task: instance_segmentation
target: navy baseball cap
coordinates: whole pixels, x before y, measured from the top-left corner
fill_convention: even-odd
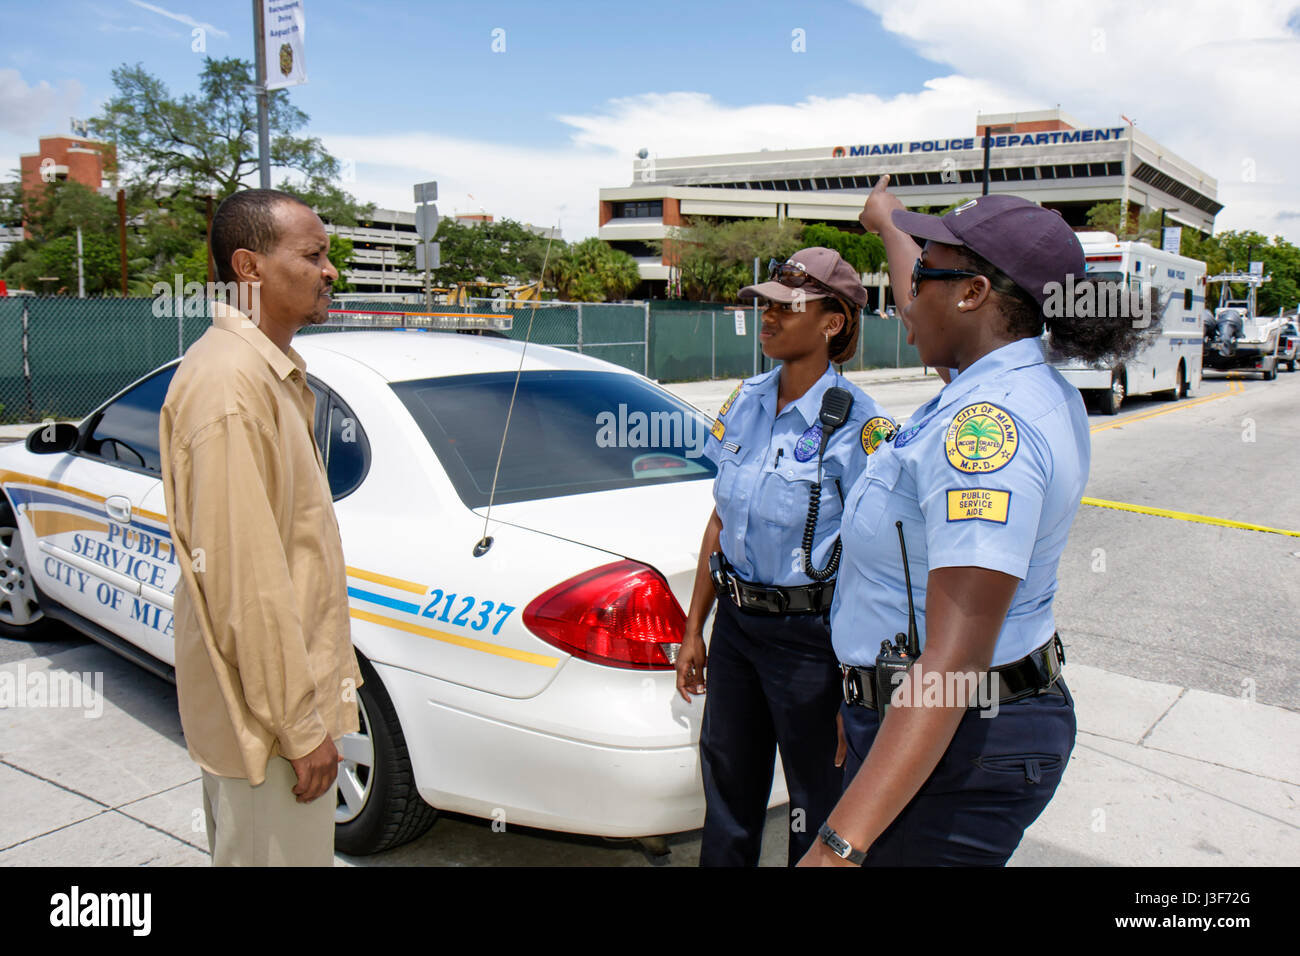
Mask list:
[[[1002,271],[1041,306],[1047,298],[1047,283],[1064,283],[1067,274],[1082,280],[1087,272],[1084,253],[1076,236],[1057,211],[1046,209],[1022,197],[1000,194],[983,196],[967,201],[941,217],[895,209],[891,216],[893,224],[915,238],[968,248]]]

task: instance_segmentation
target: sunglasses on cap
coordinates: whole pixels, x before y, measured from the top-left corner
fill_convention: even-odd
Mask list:
[[[834,296],[840,294],[820,280],[809,274],[800,264],[790,261],[781,261],[773,258],[769,260],[768,271],[768,278],[790,288],[801,288],[809,283],[821,291]]]
[[[921,281],[925,279],[952,279],[962,277],[975,277],[981,274],[962,270],[941,269],[923,266],[919,258],[915,262],[912,270],[910,291],[913,298],[917,296]]]

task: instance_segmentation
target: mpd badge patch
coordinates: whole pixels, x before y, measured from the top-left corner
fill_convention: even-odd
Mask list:
[[[725,415],[728,412],[741,390],[741,386],[738,385],[724,402],[719,410],[719,416]]]
[[[861,443],[865,452],[869,455],[879,448],[882,442],[890,440],[895,434],[897,427],[893,421],[884,417],[873,417],[864,424],[861,434]]]
[[[947,518],[948,522],[971,520],[983,520],[1005,524],[1008,519],[1010,492],[1002,490],[972,488],[947,490]]]
[[[1005,466],[1014,456],[1018,447],[1018,427],[1010,414],[998,406],[987,403],[975,403],[964,408],[955,415],[945,437],[945,449],[948,460],[953,467],[964,473],[979,474],[994,472]]]
[[[794,454],[795,459],[800,462],[807,462],[818,453],[822,438],[822,431],[820,423],[811,426],[803,433],[795,443]]]
[[[721,440],[725,433],[725,425],[720,420],[716,420],[711,429],[711,433],[715,439]]]

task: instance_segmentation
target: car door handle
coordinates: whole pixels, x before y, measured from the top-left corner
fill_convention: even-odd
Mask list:
[[[105,510],[109,518],[120,523],[130,523],[132,508],[130,500],[126,496],[114,495],[105,499]]]

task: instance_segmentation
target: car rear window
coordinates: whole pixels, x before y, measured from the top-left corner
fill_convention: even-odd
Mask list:
[[[520,374],[504,450],[501,443],[516,377],[514,372],[478,374],[393,383],[392,388],[428,439],[462,500],[471,508],[488,504],[499,452],[502,458],[494,501],[506,503],[670,482],[713,479],[717,467],[703,454],[712,419],[663,390],[632,375],[609,372],[536,371]]]

